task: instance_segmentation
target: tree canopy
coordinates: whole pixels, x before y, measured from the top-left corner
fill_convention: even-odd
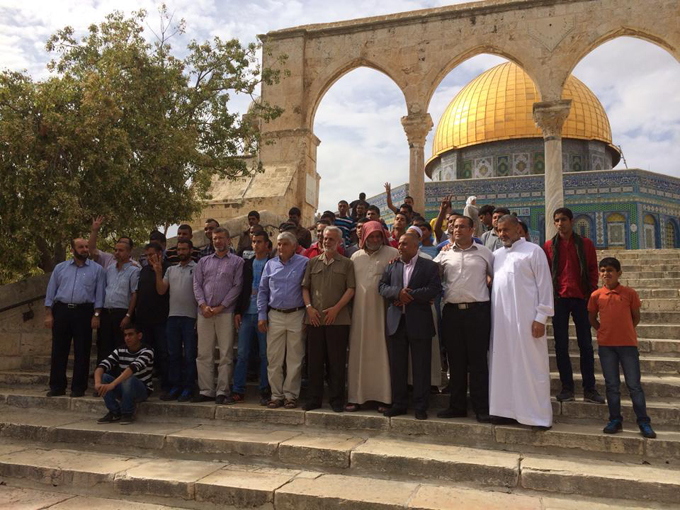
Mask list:
[[[243,45],[237,40],[190,41],[182,57],[175,56],[169,40],[184,31],[184,21],[175,24],[164,6],[161,10],[161,28],[150,43],[143,35],[148,14],[142,10],[128,16],[116,11],[100,23],[90,25],[85,35],[78,39],[70,26],[60,30],[47,41],[46,49],[51,55],[49,78],[36,81],[25,72],[6,70],[0,73],[0,249],[4,255],[0,264],[0,283],[28,273],[38,267],[47,271],[64,258],[69,239],[88,232],[93,216],[106,216],[104,235],[126,235],[144,241],[151,229],[190,218],[201,210],[213,177],[236,178],[258,170],[248,167],[243,156],[255,154],[259,145],[258,124],[280,116],[280,108],[255,100],[246,116],[230,110],[230,100],[234,94],[254,95],[261,82],[274,83],[285,74],[285,56],[280,58],[277,69],[261,69],[256,58],[262,46],[255,44]]]

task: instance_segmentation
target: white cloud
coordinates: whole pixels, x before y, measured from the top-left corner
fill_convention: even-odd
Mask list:
[[[399,117],[405,114],[404,96],[389,79],[375,71],[360,69],[345,76],[330,89],[319,106],[313,129],[322,142],[318,150],[318,168],[321,178],[320,209],[334,208],[338,198],[355,198],[360,190],[372,195],[381,191],[383,183],[389,180],[395,187],[408,180],[409,151]],[[662,49],[640,40],[621,38],[605,44],[584,58],[574,72],[599,98],[607,110],[612,126],[614,142],[622,146],[629,165],[680,177],[680,95],[676,92],[680,77],[680,64]],[[224,39],[235,36],[245,42],[254,41],[257,34],[297,25],[329,22],[459,3],[443,0],[346,0],[340,3],[304,0],[167,0],[168,9],[187,21],[187,34],[173,43],[178,50],[192,39],[203,40],[218,36]],[[141,8],[149,11],[149,23],[154,29],[158,24],[157,7],[160,2],[151,0],[89,0],[29,1],[0,0],[0,68],[26,69],[35,77],[46,77],[45,65],[50,58],[44,51],[45,40],[58,29],[70,24],[80,33],[115,9],[127,12]],[[443,80],[432,99],[429,110],[436,125],[445,108],[459,90],[474,77],[504,60],[492,55],[480,55],[461,64]],[[240,112],[247,107],[248,100],[240,98],[233,103]],[[433,130],[428,138],[426,158],[430,155]]]

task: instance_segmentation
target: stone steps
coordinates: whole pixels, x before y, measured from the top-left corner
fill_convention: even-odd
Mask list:
[[[680,324],[647,324],[641,323],[636,328],[637,335],[639,339],[675,339],[680,340]],[[550,319],[547,324],[547,332],[548,336],[553,336],[553,326]],[[576,332],[574,324],[570,322],[569,331],[569,336],[575,336]],[[593,328],[592,332],[594,337],[596,337],[596,332]]]
[[[680,299],[674,298],[651,298],[647,299],[642,299],[641,306],[642,314],[646,311],[680,311]]]
[[[677,398],[680,394],[680,377],[667,375],[652,375],[643,373],[641,379],[643,389],[647,398]],[[561,386],[558,372],[551,372],[551,391],[553,395],[561,390]],[[577,394],[581,386],[581,377],[577,370],[573,373]],[[602,378],[597,378],[596,382],[598,391],[603,395],[605,394],[604,382]],[[621,374],[622,382],[622,396],[626,395],[625,385],[623,381],[623,377]]]
[[[651,468],[640,470],[627,465],[621,467],[623,473],[616,477],[605,471],[615,466],[605,465],[593,466],[601,469],[590,483],[583,474],[574,471],[574,461],[563,461],[547,470],[543,467],[546,459],[539,457],[526,459],[522,477],[512,489],[488,490],[452,485],[376,479],[292,469],[239,466],[218,462],[171,460],[161,462],[143,458],[64,450],[44,450],[33,452],[8,446],[0,461],[0,469],[10,474],[7,480],[12,486],[0,488],[0,502],[20,502],[23,508],[50,508],[56,510],[120,510],[166,510],[184,508],[268,508],[276,510],[347,509],[357,510],[382,509],[441,510],[455,508],[499,510],[506,508],[533,510],[573,510],[579,507],[570,495],[545,490],[546,483],[555,483],[555,479],[576,475],[572,483],[584,494],[578,501],[594,510],[665,508],[670,507],[645,501],[627,501],[611,498],[609,486],[624,485],[629,472],[635,472],[636,480],[624,491],[626,496],[651,489],[666,501],[675,484],[666,480],[654,481],[655,471]],[[599,487],[606,499],[594,499],[591,486]],[[103,463],[112,464],[104,468],[98,467]]]
[[[638,349],[642,357],[649,355],[660,357],[680,357],[680,340],[674,339],[638,339]],[[574,334],[569,336],[569,349],[571,353],[578,353],[579,351],[577,340]],[[550,352],[554,352],[554,337],[548,337],[548,346]],[[593,349],[597,359],[597,342],[593,334]]]
[[[198,468],[198,463],[215,468],[199,478],[224,468],[248,473],[261,472],[271,479],[291,469],[315,470],[315,477],[336,473],[353,476],[347,482],[360,481],[354,475],[379,483],[381,479],[431,481],[507,489],[519,488],[606,497],[615,489],[627,499],[651,498],[655,501],[673,502],[665,493],[680,489],[680,433],[660,432],[657,440],[651,441],[629,432],[607,437],[593,427],[558,424],[548,432],[535,432],[526,427],[482,425],[440,420],[418,422],[411,417],[392,418],[390,428],[410,430],[409,437],[330,432],[309,427],[253,426],[242,424],[237,428],[190,421],[155,421],[144,419],[129,427],[96,424],[92,418],[75,413],[16,413],[3,413],[0,432],[3,440],[12,442],[9,447],[0,446],[0,475],[63,482],[85,481],[99,485],[112,481],[123,494],[168,495],[190,499],[191,487],[182,486],[182,477]],[[607,473],[607,486],[594,491],[566,490],[579,462],[588,464],[584,477]],[[442,443],[440,439],[454,437],[475,440],[483,446],[464,446]],[[624,486],[632,480],[644,481],[644,492],[625,491]],[[23,441],[37,441],[48,445],[21,449]],[[562,452],[559,459],[539,454],[555,448]],[[601,457],[600,451],[617,455],[617,462]],[[650,491],[650,482],[669,485]],[[634,460],[641,456],[649,460],[644,466]],[[173,481],[160,488],[155,480]],[[428,426],[418,435],[413,427]],[[220,483],[237,477],[233,472]],[[495,441],[494,448],[483,447]]]
[[[680,287],[680,278],[641,278],[636,274],[630,273],[633,277],[621,277],[621,284],[632,287],[636,290],[643,289],[673,289],[677,291]]]
[[[641,373],[645,374],[666,375],[680,375],[680,357],[655,357],[644,355],[640,355],[640,361]],[[570,353],[570,357],[572,368],[575,372],[580,370],[580,359],[577,351]],[[550,353],[550,369],[557,372],[556,354]],[[596,353],[594,366],[596,373],[602,374],[601,365]],[[623,382],[623,374],[621,376]]]
[[[643,302],[647,299],[667,299],[671,298],[675,300],[680,299],[680,289],[674,288],[651,288],[649,289],[645,288],[640,289],[636,289],[639,296]]]

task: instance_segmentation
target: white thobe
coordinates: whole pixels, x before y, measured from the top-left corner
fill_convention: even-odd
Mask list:
[[[545,324],[548,317],[554,316],[553,289],[551,275],[545,254],[539,246],[520,239],[509,248],[500,248],[494,252],[494,275],[491,300],[492,304],[492,338],[490,352],[490,415],[515,419],[522,424],[538,426],[552,426],[552,410],[550,392],[549,356],[546,335],[535,339],[532,334],[532,325],[534,321]]]

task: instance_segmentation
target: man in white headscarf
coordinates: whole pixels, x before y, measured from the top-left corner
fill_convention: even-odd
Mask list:
[[[474,227],[474,237],[481,237],[484,231],[482,223],[479,217],[479,210],[476,204],[476,196],[468,196],[464,210],[464,216],[470,217],[473,221]]]

